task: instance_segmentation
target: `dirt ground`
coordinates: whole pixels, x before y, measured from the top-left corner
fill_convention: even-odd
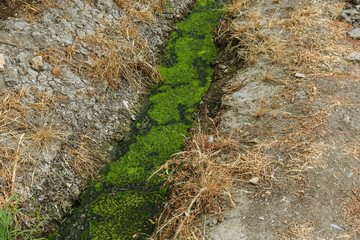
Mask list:
[[[345,24],[334,17],[330,17],[327,7],[335,7],[336,1],[325,1],[319,4],[314,1],[285,1],[253,1],[242,6],[222,26],[231,23],[234,31],[251,23],[256,24],[251,15],[262,16],[257,20],[266,25],[256,29],[250,27],[242,34],[252,36],[251,45],[247,45],[248,37],[243,37],[226,43],[230,45],[217,63],[217,75],[226,75],[231,71],[235,71],[234,77],[224,81],[219,130],[222,134],[241,133],[261,147],[261,154],[272,163],[270,168],[259,175],[253,175],[235,187],[234,202],[228,206],[226,211],[216,214],[208,214],[197,226],[205,239],[221,240],[240,239],[360,239],[359,231],[360,177],[359,141],[360,137],[360,98],[360,62],[345,59],[351,51],[359,51],[359,41],[349,38],[345,32],[352,29],[351,23]],[[266,49],[266,41],[273,38],[279,43],[292,41],[288,48],[280,53],[280,58],[296,57],[298,62],[274,60],[276,53],[270,49],[257,51],[250,48],[256,45]],[[240,50],[235,53],[246,65],[234,70],[234,65],[239,64],[232,56],[229,60],[229,53],[238,47]],[[336,28],[338,38],[333,42],[327,41],[334,36],[321,33]],[[340,57],[326,62],[322,57],[330,53]],[[321,24],[307,23],[309,17]],[[266,35],[266,40],[259,44],[263,40],[253,40]],[[290,18],[292,22],[291,26],[284,25]],[[326,21],[331,22],[331,26],[324,26]],[[324,50],[324,44],[333,49]],[[315,33],[317,37],[310,34],[309,29]],[[342,53],[340,49],[348,49]],[[275,25],[270,27],[271,21]]]

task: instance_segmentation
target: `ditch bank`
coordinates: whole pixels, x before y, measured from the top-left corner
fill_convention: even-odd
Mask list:
[[[220,9],[224,1],[210,0],[200,0],[187,19],[177,24],[177,30],[171,35],[162,64],[158,69],[164,81],[150,91],[147,104],[132,125],[130,136],[117,145],[115,154],[116,158],[106,169],[103,173],[101,179],[88,187],[81,196],[80,206],[74,210],[72,215],[65,219],[54,239],[143,239],[149,236],[154,228],[154,216],[161,208],[161,204],[165,201],[166,189],[162,189],[163,177],[152,175],[161,165],[182,147],[184,139],[192,125],[192,114],[210,86],[212,71],[210,64],[215,58],[218,52],[213,42],[212,29],[216,26],[221,15]]]

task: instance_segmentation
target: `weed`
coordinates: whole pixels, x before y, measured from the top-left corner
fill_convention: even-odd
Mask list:
[[[9,199],[4,209],[0,209],[0,239],[5,240],[12,240],[19,239],[20,236],[22,240],[23,239],[26,240],[30,238],[30,236],[34,234],[38,229],[43,222],[44,220],[31,230],[23,230],[19,229],[16,223],[16,219],[18,214],[19,214],[22,209],[17,209],[18,202],[17,202],[11,207],[10,207],[16,195],[12,195]]]

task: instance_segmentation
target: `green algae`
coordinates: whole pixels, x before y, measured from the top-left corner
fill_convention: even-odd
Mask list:
[[[197,5],[187,19],[177,25],[178,30],[171,35],[162,65],[158,68],[164,82],[150,91],[148,102],[132,127],[130,136],[116,147],[121,150],[115,161],[110,164],[104,172],[100,180],[87,188],[81,197],[81,203],[71,216],[66,219],[60,227],[57,239],[135,239],[143,239],[153,232],[154,226],[151,220],[159,210],[160,203],[164,201],[166,190],[159,188],[164,180],[158,176],[149,178],[153,172],[182,147],[184,140],[184,136],[189,136],[188,129],[192,127],[192,121],[191,114],[205,94],[210,85],[212,71],[209,65],[217,55],[217,50],[212,40],[212,30],[222,14],[218,9],[224,4],[219,0],[199,0]]]
[[[144,232],[150,232],[153,228],[149,222],[153,214],[154,210],[160,207],[159,203],[164,200],[161,192],[148,192],[128,191],[121,194],[110,196],[103,194],[98,197],[93,204],[94,206],[87,214],[91,216],[97,216],[95,217],[102,220],[100,221],[90,221],[90,233],[91,239],[96,239],[100,240],[107,239],[116,239],[113,237],[117,235],[117,239],[128,239],[136,233],[140,235]],[[128,224],[128,219],[133,219],[134,217],[137,221],[132,222],[130,227]]]

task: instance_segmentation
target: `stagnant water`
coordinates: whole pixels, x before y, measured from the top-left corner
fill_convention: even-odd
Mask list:
[[[166,190],[160,188],[165,179],[158,176],[149,177],[167,160],[183,146],[184,136],[188,136],[188,131],[192,126],[191,114],[196,108],[210,86],[212,71],[209,65],[215,58],[218,52],[213,42],[212,31],[218,22],[221,15],[222,0],[198,0],[198,3],[186,20],[177,24],[177,30],[172,34],[167,47],[165,56],[159,70],[164,82],[150,91],[147,104],[137,119],[132,125],[130,137],[117,146],[118,155],[115,161],[110,164],[104,172],[101,179],[87,188],[81,196],[81,205],[73,211],[72,215],[65,219],[59,230],[55,239],[96,239],[100,240],[113,239],[145,239],[154,231],[154,225],[150,220],[160,211],[165,200]]]

